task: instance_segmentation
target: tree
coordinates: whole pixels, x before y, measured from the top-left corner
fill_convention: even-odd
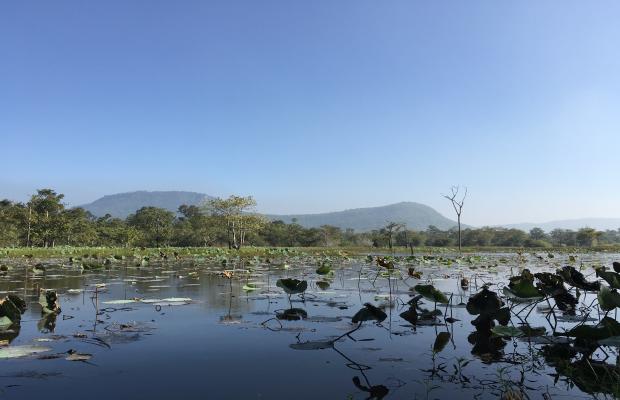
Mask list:
[[[443,247],[448,246],[451,242],[448,231],[442,231],[435,226],[429,225],[426,231],[426,239],[425,244],[428,246],[434,246]]]
[[[329,225],[323,225],[319,228],[322,235],[323,241],[323,245],[328,247],[331,246],[336,246],[340,244],[342,237],[342,231],[340,227]]]
[[[21,203],[14,203],[8,200],[2,200],[0,203],[0,247],[16,247],[21,245],[24,241],[23,228],[25,224],[27,216],[27,212],[25,206]]]
[[[175,244],[182,246],[210,246],[215,243],[220,235],[216,220],[211,216],[204,213],[204,208],[194,205],[181,205],[178,210],[181,215],[175,227]]]
[[[248,232],[258,231],[266,222],[263,217],[253,214],[256,203],[252,196],[244,197],[232,195],[227,199],[215,198],[208,201],[206,205],[206,212],[215,217],[225,227],[228,247],[238,249],[244,245],[246,236]]]
[[[63,211],[63,216],[66,238],[66,245],[86,245],[93,246],[97,240],[97,232],[93,215],[89,212],[82,208],[78,207]]]
[[[442,195],[451,202],[457,216],[458,232],[458,244],[459,252],[461,252],[462,241],[461,238],[461,216],[464,203],[465,199],[467,195],[467,187],[466,187],[463,195],[460,200],[458,200],[459,190],[460,190],[459,186],[451,186],[451,194],[447,195]]]
[[[406,227],[404,223],[399,223],[391,221],[388,221],[387,225],[381,229],[382,233],[386,236],[389,249],[392,250],[393,246],[393,239],[395,234]]]
[[[550,237],[553,244],[557,246],[575,246],[577,243],[576,236],[576,232],[571,230],[563,229],[555,229],[550,233]]]
[[[598,239],[601,235],[601,232],[596,231],[595,229],[589,228],[581,228],[576,234],[576,241],[579,246],[586,247],[590,247],[597,244]]]
[[[39,189],[37,194],[33,195],[27,204],[28,208],[27,227],[27,246],[37,242],[45,247],[54,246],[57,239],[64,235],[65,228],[63,215],[64,207],[62,201],[64,194],[57,194],[53,189]]]
[[[175,217],[174,213],[162,208],[147,206],[140,209],[134,214],[130,215],[127,219],[128,225],[137,229],[143,233],[145,244],[149,246],[154,245],[158,247],[162,245],[166,245],[170,239],[172,234]]]
[[[537,227],[530,229],[529,234],[530,238],[534,240],[543,240],[547,239],[547,236],[544,230],[538,227]]]

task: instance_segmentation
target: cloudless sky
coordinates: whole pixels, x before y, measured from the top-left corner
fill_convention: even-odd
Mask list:
[[[192,190],[222,197],[231,194],[255,195],[260,211],[276,213],[320,212],[406,201],[424,202],[452,218],[452,209],[441,195],[455,183],[470,188],[463,218],[466,224],[479,225],[585,217],[620,217],[620,1],[367,1],[363,0],[199,1],[112,0],[102,1],[21,1],[0,3],[0,196],[23,201],[38,188],[51,187],[64,194],[71,205],[89,202],[105,194],[137,190]]]

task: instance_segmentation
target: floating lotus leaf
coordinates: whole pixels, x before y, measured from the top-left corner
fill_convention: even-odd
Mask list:
[[[539,280],[536,286],[543,293],[547,295],[553,295],[559,291],[565,290],[564,283],[562,279],[559,275],[545,272],[534,274],[535,278]]]
[[[330,265],[326,263],[323,264],[317,268],[315,272],[319,275],[325,275],[331,272],[331,265]]]
[[[299,294],[305,292],[307,288],[307,281],[289,278],[284,279],[279,279],[275,285],[283,289],[286,293],[290,295],[295,294]]]
[[[612,290],[608,287],[602,286],[597,296],[599,302],[599,306],[605,311],[609,311],[615,309],[616,307],[620,307],[620,293],[618,293],[616,289]]]
[[[374,320],[375,321],[381,322],[387,318],[387,314],[385,312],[369,303],[365,303],[363,308],[358,311],[352,318],[352,322],[355,323]]]
[[[593,282],[589,282],[585,279],[584,275],[571,266],[566,266],[561,269],[557,270],[558,275],[561,276],[564,281],[565,282],[570,285],[587,291],[598,291],[600,287],[600,282],[595,281]]]
[[[504,287],[503,291],[505,295],[512,298],[528,300],[542,298],[541,294],[538,289],[533,285],[534,277],[527,268],[525,269],[520,276],[516,276],[509,278],[510,282],[508,287]]]
[[[520,328],[512,326],[503,326],[499,325],[492,328],[491,331],[494,335],[502,337],[519,337],[524,336],[524,333]]]
[[[416,325],[418,320],[418,313],[415,307],[412,306],[407,310],[401,313],[400,316],[402,318],[413,325]]]
[[[614,336],[604,339],[598,340],[598,344],[603,345],[609,346],[620,347],[620,336]]]
[[[394,268],[394,263],[392,260],[388,260],[385,258],[377,257],[377,261],[376,261],[378,266],[385,268],[389,270],[395,269]]]
[[[305,319],[309,316],[305,310],[298,308],[290,308],[276,313],[276,318],[280,320],[285,320],[292,321]]]
[[[566,336],[580,338],[578,339],[600,340],[609,338],[615,336],[620,336],[620,324],[615,319],[608,317],[604,317],[599,324],[593,326],[591,325],[579,325],[566,332]]]
[[[13,326],[13,321],[9,318],[5,316],[1,316],[3,317],[0,317],[0,330],[9,328],[12,324]]]
[[[495,292],[491,291],[486,287],[482,287],[484,288],[478,293],[469,298],[466,308],[469,313],[473,315],[479,315],[476,319],[471,322],[478,330],[489,330],[494,324],[493,320],[497,320],[501,325],[507,325],[510,320],[510,310],[506,307],[502,307],[504,303]]]
[[[602,278],[603,279],[609,284],[611,288],[616,289],[620,289],[620,274],[613,272],[609,271],[605,271],[604,268],[600,268],[596,269],[596,275]]]
[[[9,295],[0,301],[0,317],[6,317],[12,323],[19,324],[21,320],[21,316],[25,311],[27,307],[25,301],[13,294],[9,294]],[[3,322],[6,324],[6,321]]]
[[[21,346],[12,346],[4,347],[0,348],[0,359],[6,359],[23,357],[44,352],[47,352],[53,349],[48,347],[29,345],[25,345]]]
[[[438,353],[442,351],[450,340],[451,336],[452,335],[448,332],[439,332],[437,336],[433,346],[433,351],[434,353]]]
[[[564,285],[564,282],[561,276],[557,274],[553,274],[546,272],[536,273],[535,276],[539,281],[536,286],[544,295],[552,296],[555,301],[557,306],[561,311],[568,312],[574,312],[576,306],[578,302],[574,295],[567,290]]]
[[[612,265],[615,272],[616,272],[620,273],[620,262],[614,261]]]
[[[42,312],[45,314],[55,313],[59,314],[61,311],[58,298],[56,292],[52,290],[40,289],[39,303],[42,307]]]
[[[261,289],[254,284],[250,283],[248,283],[242,287],[242,290],[247,291],[247,292],[252,291],[258,290]]]
[[[329,289],[330,285],[330,283],[326,281],[320,281],[316,282],[317,288],[318,286],[321,290],[325,290]]]
[[[495,292],[491,291],[486,287],[482,287],[484,288],[478,293],[470,297],[467,304],[466,309],[471,315],[488,314],[497,312],[504,304],[503,302]]]
[[[546,329],[543,327],[533,327],[527,324],[523,325],[518,328],[523,332],[524,336],[531,337],[537,337],[542,336],[546,334]]]
[[[438,303],[447,304],[449,300],[443,293],[439,291],[432,285],[428,284],[429,285],[416,285],[414,288],[416,292],[420,294],[427,299]]]

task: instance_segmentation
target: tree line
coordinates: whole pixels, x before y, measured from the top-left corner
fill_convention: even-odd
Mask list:
[[[527,232],[516,229],[489,227],[464,229],[459,233],[459,229],[442,230],[431,225],[424,231],[409,230],[403,223],[387,221],[385,227],[369,232],[360,232],[327,225],[316,228],[305,228],[296,222],[270,221],[255,213],[256,201],[251,197],[231,196],[225,199],[215,198],[200,206],[192,205],[181,205],[176,213],[165,209],[147,206],[123,219],[110,216],[96,217],[82,208],[67,208],[63,202],[64,196],[51,189],[40,189],[25,203],[4,200],[0,201],[0,247],[52,247],[62,245],[76,246],[153,247],[175,246],[180,247],[225,246],[237,249],[245,245],[264,246],[335,247],[342,246],[407,247],[412,249],[419,246],[448,247],[458,246],[460,241],[463,246],[480,247],[549,247],[553,246],[588,247],[620,244],[620,230],[597,231],[591,228],[583,228],[577,231],[557,229],[548,233],[537,227]]]

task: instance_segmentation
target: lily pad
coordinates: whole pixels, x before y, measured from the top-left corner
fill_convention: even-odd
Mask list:
[[[609,338],[615,336],[620,336],[620,324],[615,319],[608,317],[604,317],[599,324],[593,326],[591,325],[579,325],[566,332],[566,336],[592,340],[600,340]]]
[[[534,277],[528,269],[524,269],[520,276],[514,276],[509,278],[510,282],[508,287],[504,287],[503,291],[506,296],[518,300],[526,300],[539,299],[543,297],[538,289],[534,285]]]
[[[276,284],[276,286],[281,288],[288,294],[299,294],[305,292],[307,288],[307,281],[289,278],[284,279],[279,279]]]
[[[600,282],[595,281],[593,282],[588,282],[585,278],[583,274],[571,266],[566,266],[561,269],[558,269],[557,272],[568,285],[572,286],[588,291],[598,291],[600,287]]]
[[[4,316],[0,317],[0,329],[5,329],[11,326],[14,323],[8,317]]]
[[[320,275],[326,275],[331,272],[331,267],[329,264],[325,263],[323,264],[317,268],[315,272]]]
[[[316,283],[317,287],[322,290],[324,291],[330,288],[330,283],[326,281],[319,281],[317,282]]]
[[[615,289],[610,291],[610,288],[606,286],[602,286],[597,296],[599,302],[599,306],[605,311],[609,311],[615,309],[616,307],[620,307],[620,294]]]
[[[524,332],[519,328],[512,326],[503,326],[499,325],[492,328],[491,331],[494,335],[502,337],[519,337],[524,336]]]
[[[112,305],[121,305],[135,303],[139,301],[135,299],[117,299],[119,300],[114,300],[104,301],[103,304]]]
[[[41,346],[27,345],[21,346],[12,346],[4,347],[0,348],[0,359],[4,359],[17,358],[29,356],[35,354],[51,351],[52,349],[48,347]]]
[[[365,303],[363,308],[358,311],[352,318],[352,322],[355,323],[366,321],[374,320],[380,322],[381,322],[387,318],[387,314],[385,312],[369,303]]]
[[[448,304],[449,300],[442,292],[437,290],[433,285],[429,284],[427,285],[417,285],[414,287],[415,291],[421,295],[425,298],[432,301],[443,304]]]
[[[596,275],[600,277],[606,281],[610,286],[612,288],[616,289],[620,289],[620,274],[616,273],[617,272],[606,271],[602,268],[598,268],[600,269],[596,269]]]

